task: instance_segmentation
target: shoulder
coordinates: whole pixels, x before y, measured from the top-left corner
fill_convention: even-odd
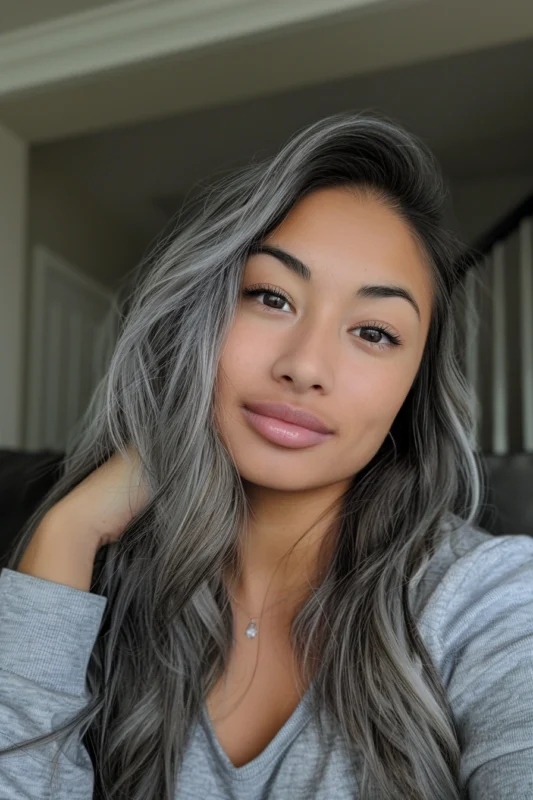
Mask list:
[[[429,563],[417,588],[414,604],[415,612],[421,631],[437,661],[445,684],[449,678],[453,663],[453,655],[465,647],[470,640],[476,640],[479,652],[483,651],[485,641],[495,644],[497,639],[510,634],[524,624],[533,636],[533,537],[524,534],[496,536],[474,526],[462,524],[458,517],[454,517]]]
[[[533,603],[533,538],[524,534],[495,536],[477,528],[459,524],[450,529],[443,538],[429,563],[420,584],[424,596],[420,608],[419,629],[445,688],[461,750],[460,782],[472,800],[532,797],[533,784]]]

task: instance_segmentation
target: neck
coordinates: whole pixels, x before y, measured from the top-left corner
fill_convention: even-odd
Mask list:
[[[252,616],[259,615],[275,603],[280,613],[290,613],[312,590],[320,582],[323,569],[331,554],[334,537],[325,542],[325,537],[330,531],[338,511],[340,495],[345,487],[326,487],[310,492],[281,492],[245,483],[250,509],[250,524],[242,541],[240,574],[229,587],[229,591],[240,606]]]

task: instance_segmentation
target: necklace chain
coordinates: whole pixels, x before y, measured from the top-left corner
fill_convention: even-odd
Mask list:
[[[251,616],[247,610],[240,604],[228,590],[229,595],[238,607],[242,609],[246,613],[250,620],[247,627],[245,631],[245,636],[251,639],[255,638],[258,634],[258,630],[255,621],[256,619],[260,620],[264,613],[277,605],[285,599],[285,597],[275,603],[267,609],[261,612],[260,617],[255,617]]]

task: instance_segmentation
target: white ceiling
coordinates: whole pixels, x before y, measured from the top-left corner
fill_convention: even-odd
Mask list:
[[[169,217],[163,211],[174,210],[195,185],[221,171],[272,153],[293,131],[318,118],[337,111],[373,109],[392,116],[423,137],[436,152],[449,178],[464,179],[502,173],[533,170],[533,40],[502,47],[327,83],[145,123],[33,147],[31,156],[71,175],[95,195],[103,205],[138,232],[152,238]]]
[[[123,0],[80,14],[74,14],[45,26],[22,29],[0,38],[0,121],[27,142],[43,143],[211,108],[361,76],[533,39],[533,6],[529,0],[307,0]]]
[[[46,22],[79,12],[91,10],[117,2],[122,0],[34,0],[30,2],[26,0],[0,0],[0,35],[32,25]]]

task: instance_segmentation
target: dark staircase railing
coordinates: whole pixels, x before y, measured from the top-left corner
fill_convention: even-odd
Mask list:
[[[479,434],[480,449],[498,455],[521,452],[533,454],[533,193],[521,202],[474,242],[458,262],[457,269],[464,279],[468,305],[478,311],[476,320],[468,310],[464,319],[464,353],[465,373],[478,398]]]

